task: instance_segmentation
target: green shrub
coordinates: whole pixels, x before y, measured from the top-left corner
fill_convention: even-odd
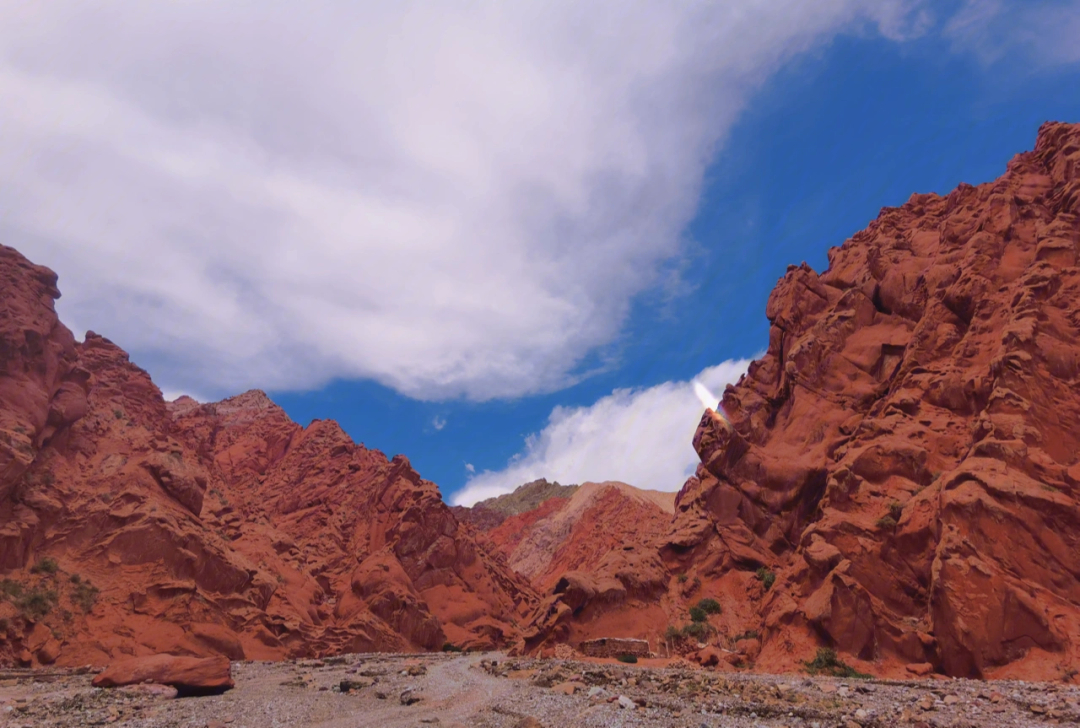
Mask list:
[[[689,613],[691,621],[697,623],[702,623],[707,621],[707,615],[704,610],[697,606],[693,606],[689,608]]]
[[[721,607],[717,600],[710,598],[703,598],[697,603],[697,607],[707,614],[720,614],[722,611]]]
[[[759,639],[759,633],[755,630],[748,630],[740,634],[735,635],[732,639],[733,642],[737,642],[744,639]]]
[[[877,526],[884,530],[893,530],[897,525],[897,521],[891,516],[888,515],[881,518],[877,521]]]
[[[868,678],[872,676],[860,673],[842,661],[834,650],[830,648],[819,648],[814,659],[805,663],[807,671],[812,675],[823,674],[843,678]]]
[[[617,657],[617,660],[621,662],[631,664],[635,664],[638,662],[638,658],[634,655],[630,654],[622,654]]]
[[[707,637],[710,631],[710,629],[708,625],[702,622],[691,622],[691,623],[684,625],[681,631],[682,637],[692,637],[700,641]]]
[[[679,629],[673,625],[669,625],[665,631],[664,635],[664,639],[668,641],[676,641],[682,638],[683,635]]]
[[[464,652],[462,648],[449,642],[445,642],[441,648],[443,652],[452,652],[457,653]]]
[[[677,577],[677,581],[681,584],[686,582],[688,579],[688,575],[684,573],[680,573]]]
[[[762,567],[757,570],[756,575],[757,579],[762,583],[765,591],[770,590],[774,583],[776,578],[775,573],[764,567]]]
[[[90,612],[96,603],[99,592],[99,589],[87,581],[77,584],[71,595],[72,602],[80,607],[84,614]]]
[[[119,409],[114,409],[113,412],[115,419],[122,419],[124,415],[123,411]]]
[[[57,593],[53,590],[36,587],[26,592],[14,603],[26,618],[36,621],[49,614],[57,602]]]
[[[889,505],[888,509],[889,511],[888,515],[894,519],[894,521],[899,522],[903,511],[903,506],[897,501],[892,501]]]
[[[59,566],[55,559],[48,557],[43,557],[37,561],[30,571],[35,574],[43,573],[46,574],[54,574],[59,570]]]
[[[22,594],[23,590],[22,584],[11,579],[6,578],[0,581],[0,598],[17,598]]]
[[[69,580],[72,584],[79,584],[81,581],[81,576],[76,573],[70,575]]]

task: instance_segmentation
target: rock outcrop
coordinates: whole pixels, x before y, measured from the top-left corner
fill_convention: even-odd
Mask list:
[[[323,655],[346,651],[440,649],[447,641],[461,647],[490,647],[516,642],[521,620],[537,601],[529,585],[475,539],[471,527],[458,523],[433,484],[421,478],[402,455],[392,459],[354,443],[334,422],[320,420],[301,428],[259,391],[204,406],[187,397],[167,404],[152,381],[117,345],[91,332],[80,344],[58,320],[52,303],[59,294],[53,272],[32,264],[11,248],[0,249],[0,662],[27,664],[102,664],[121,657],[163,654],[258,659]]]
[[[861,671],[902,674],[909,663],[953,676],[1058,679],[1074,676],[1080,658],[1080,283],[1080,126],[1049,123],[1040,128],[1035,151],[1016,156],[1001,179],[975,187],[964,185],[944,197],[919,193],[898,209],[885,209],[869,227],[829,253],[830,268],[820,276],[805,265],[790,268],[769,299],[770,340],[767,352],[722,399],[730,424],[707,411],[693,441],[703,463],[679,495],[675,527],[662,553],[670,569],[686,572],[736,613],[739,600],[752,604],[734,620],[762,635],[758,669],[795,670],[821,646],[833,647]]]
[[[659,640],[669,620],[668,588],[671,578],[659,556],[659,549],[670,529],[676,494],[642,490],[622,482],[584,483],[569,497],[548,497],[533,508],[510,516],[481,535],[483,542],[502,555],[513,570],[529,580],[542,597],[519,648],[525,650],[548,649],[561,642],[576,644],[592,639],[614,637]]]

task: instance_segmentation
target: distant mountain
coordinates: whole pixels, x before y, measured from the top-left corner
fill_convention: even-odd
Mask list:
[[[456,517],[475,526],[481,530],[486,531],[502,523],[506,517],[519,514],[536,509],[551,498],[569,498],[577,489],[578,485],[562,485],[542,478],[520,486],[510,493],[481,501],[470,507],[455,506],[452,509]]]

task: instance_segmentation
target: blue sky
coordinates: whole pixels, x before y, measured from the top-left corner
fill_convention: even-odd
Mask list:
[[[297,422],[334,418],[358,441],[392,455],[401,451],[448,496],[471,501],[541,475],[567,482],[615,477],[645,487],[676,490],[694,463],[689,441],[701,409],[688,383],[699,376],[716,392],[766,346],[765,298],[788,264],[805,261],[822,271],[826,251],[911,194],[994,179],[1014,153],[1029,149],[1043,120],[1080,121],[1080,2],[1015,2],[777,2],[714,5],[522,3],[511,11],[400,14],[395,5],[318,3],[310,13],[264,12],[240,1],[195,10],[128,8],[121,23],[47,9],[0,5],[19,34],[0,33],[0,101],[10,112],[0,143],[0,231],[4,241],[61,273],[61,316],[77,332],[91,328],[123,344],[167,392],[214,399],[252,387],[266,388]]]

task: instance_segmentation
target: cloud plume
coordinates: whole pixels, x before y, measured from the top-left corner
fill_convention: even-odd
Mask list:
[[[869,0],[690,2],[349,3],[318,0],[300,5],[229,0],[174,3],[0,2],[0,239],[61,273],[61,314],[73,328],[102,330],[125,347],[167,387],[225,394],[250,386],[280,389],[315,387],[333,378],[371,378],[411,397],[488,399],[555,390],[578,377],[585,358],[616,338],[634,296],[656,284],[662,268],[680,257],[680,234],[695,211],[706,165],[756,88],[788,60],[844,32],[881,33],[895,39],[920,29],[920,2]]]
[[[501,471],[486,471],[471,477],[464,488],[453,496],[454,505],[471,505],[480,500],[509,492],[522,484],[543,477],[563,483],[578,483],[588,481],[618,480],[643,488],[666,491],[678,490],[696,467],[698,458],[691,445],[692,437],[704,407],[691,381],[663,383],[646,389],[619,389],[589,406],[576,408],[557,407],[552,411],[545,429],[527,438],[524,450]],[[722,392],[726,385],[735,383],[746,371],[750,360],[730,360],[703,371],[693,379],[712,392]]]

